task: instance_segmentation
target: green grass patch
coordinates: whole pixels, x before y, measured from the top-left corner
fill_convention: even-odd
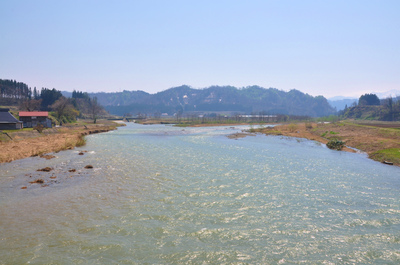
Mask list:
[[[172,125],[175,127],[187,127],[195,125],[196,124],[183,123],[178,124]]]
[[[389,149],[385,149],[377,151],[370,155],[371,158],[377,161],[384,162],[382,161],[392,162],[397,165],[400,165],[400,149],[398,148],[391,148]]]
[[[400,135],[400,131],[396,129],[392,128],[383,128],[379,129],[379,132],[382,136],[387,137],[399,137]]]
[[[322,136],[320,137],[325,137],[330,138],[326,136],[329,135],[336,135],[340,133],[338,132],[330,131],[326,131],[320,135]]]

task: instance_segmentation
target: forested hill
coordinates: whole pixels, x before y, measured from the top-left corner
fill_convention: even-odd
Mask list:
[[[97,98],[99,103],[104,106],[111,114],[123,115],[129,113],[133,115],[140,113],[165,113],[172,114],[181,111],[185,112],[192,111],[212,112],[213,111],[227,111],[249,113],[258,113],[296,115],[317,117],[330,115],[335,113],[335,109],[331,107],[326,99],[322,96],[314,97],[296,90],[292,90],[287,92],[273,88],[266,89],[258,86],[252,86],[240,89],[230,86],[214,86],[203,89],[194,89],[185,85],[184,86],[176,87],[154,94],[150,94],[142,91],[127,91],[112,93],[93,93],[89,95]]]

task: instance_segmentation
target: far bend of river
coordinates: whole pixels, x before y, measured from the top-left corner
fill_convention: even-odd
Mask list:
[[[333,151],[318,143],[302,139],[257,135],[236,140],[228,139],[226,135],[239,131],[244,127],[224,127],[182,128],[160,125],[145,125],[130,124],[111,132],[87,136],[87,146],[57,153],[55,159],[29,158],[0,165],[0,264],[400,264],[400,169],[369,160],[365,155]],[[35,170],[46,167],[54,168],[49,172],[39,172]],[[30,183],[38,179],[44,179],[44,184]],[[94,169],[85,169],[85,165],[93,165]],[[78,151],[88,151],[79,156]]]

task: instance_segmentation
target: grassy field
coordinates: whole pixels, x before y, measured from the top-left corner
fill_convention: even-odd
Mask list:
[[[398,148],[388,148],[390,149],[386,149],[380,150],[375,152],[370,155],[371,158],[378,161],[386,161],[391,162],[396,165],[400,165],[400,149]]]

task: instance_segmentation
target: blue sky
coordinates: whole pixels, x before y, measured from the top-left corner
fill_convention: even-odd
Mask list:
[[[153,93],[184,84],[197,88],[202,88],[214,85],[230,85],[238,87],[257,85],[267,88],[272,87],[284,90],[296,89],[312,95],[337,96],[359,96],[364,93],[400,90],[400,0],[362,1],[341,0],[307,1],[282,0],[212,1],[179,1],[175,0],[161,1],[123,1],[1,0],[0,5],[1,14],[0,19],[0,79],[15,79],[37,88],[45,87],[69,91],[75,90],[91,92],[102,91],[142,90]]]

